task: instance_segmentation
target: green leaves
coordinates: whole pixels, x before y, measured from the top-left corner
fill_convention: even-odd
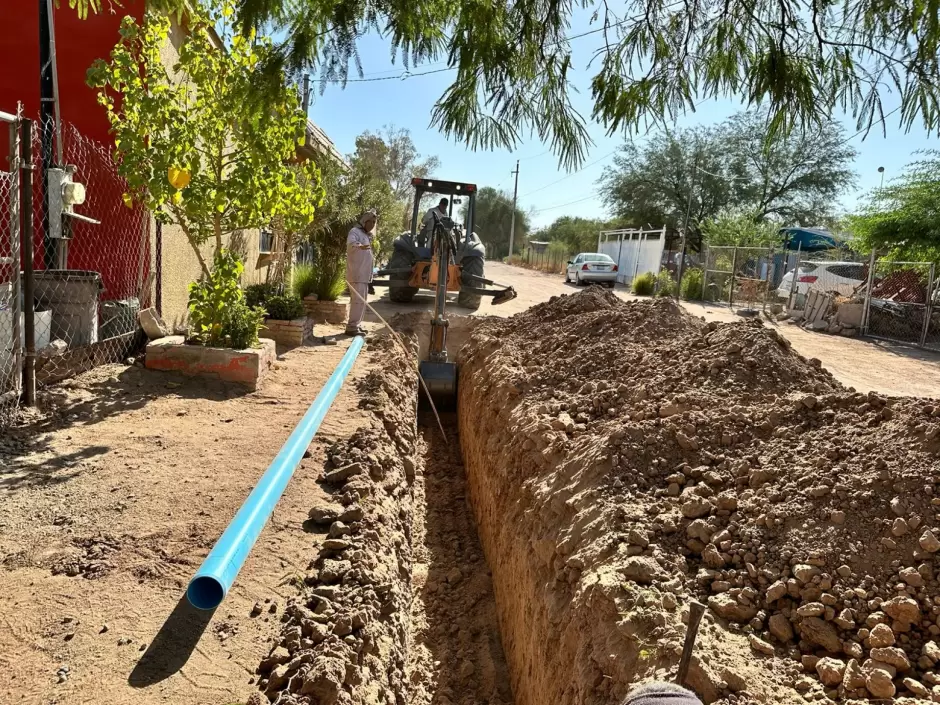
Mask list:
[[[508,255],[510,233],[513,211],[513,204],[511,194],[501,192],[491,187],[483,187],[478,191],[476,199],[476,209],[474,227],[482,241],[493,248],[493,253],[500,258]],[[520,250],[531,228],[529,215],[517,207],[515,213],[514,250]]]
[[[212,269],[207,277],[190,285],[189,296],[189,322],[194,332],[192,340],[206,346],[245,349],[258,344],[258,334],[265,316],[265,309],[258,307],[249,307],[246,303],[244,293],[239,285],[244,266],[236,255],[225,249],[221,249],[216,252]]]
[[[683,130],[657,133],[641,146],[629,142],[615,159],[616,168],[600,179],[606,203],[631,226],[648,223],[682,229],[688,215],[691,233],[710,219],[721,218],[724,228],[729,222],[754,224],[769,218],[790,225],[815,225],[830,213],[831,206],[856,177],[850,168],[856,151],[848,145],[841,129],[835,122],[818,127],[796,128],[788,135],[775,135],[772,114],[755,111],[737,114],[716,128]],[[741,233],[732,237],[748,238],[756,236]]]
[[[854,246],[863,252],[876,248],[893,259],[903,261],[930,261],[940,263],[940,150],[929,150],[921,153],[921,159],[908,165],[898,179],[872,192],[857,214],[849,217],[849,225],[854,237]]]
[[[270,39],[253,36],[233,42],[228,51],[218,46],[214,31],[235,13],[233,0],[217,0],[207,12],[191,12],[187,37],[171,70],[163,62],[160,50],[169,44],[170,21],[164,13],[148,12],[141,26],[128,16],[122,22],[120,39],[107,62],[98,60],[87,72],[87,83],[99,91],[99,102],[107,110],[121,171],[130,186],[130,196],[168,222],[179,223],[195,248],[213,238],[220,249],[223,235],[263,226],[280,217],[288,228],[299,229],[312,222],[316,202],[322,197],[317,166],[311,163],[289,166],[296,158],[297,140],[303,138],[306,122],[296,89],[283,83],[265,84],[260,94],[258,76],[261,65],[274,52]]]
[[[369,32],[382,33],[406,68],[445,60],[454,80],[437,102],[431,117],[434,127],[474,149],[515,148],[528,133],[551,145],[564,168],[580,166],[590,143],[583,118],[571,104],[571,47],[565,36],[576,7],[593,7],[597,71],[592,80],[593,116],[613,132],[634,133],[672,122],[707,98],[732,97],[767,112],[773,136],[787,136],[794,128],[817,129],[841,109],[856,117],[860,129],[878,126],[885,119],[881,104],[887,92],[900,97],[900,123],[908,128],[919,119],[930,132],[940,131],[940,14],[935,0],[854,0],[850,2],[787,0],[699,0],[693,3],[630,0],[615,9],[597,0],[577,3],[536,0],[447,2],[434,0],[407,3],[378,0],[344,3],[321,0],[243,0],[220,4],[213,18],[223,21],[234,7],[238,41],[231,42],[238,66],[264,66],[269,85],[281,86],[283,77],[316,66],[324,82],[346,82],[350,67],[361,72],[357,44]],[[275,48],[257,43],[254,33],[269,27],[286,39]],[[100,9],[100,0],[68,0],[81,16]],[[149,0],[152,9],[181,11],[185,0]]]

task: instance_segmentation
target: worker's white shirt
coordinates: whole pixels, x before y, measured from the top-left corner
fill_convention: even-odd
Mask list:
[[[356,225],[349,233],[347,240],[347,281],[353,283],[366,283],[372,281],[374,264],[374,256],[371,248],[373,235],[364,231],[360,225]],[[356,245],[369,245],[371,249],[359,249]]]
[[[423,220],[423,224],[426,225],[433,222],[434,213],[437,213],[439,217],[446,216],[446,212],[441,211],[439,207],[435,206],[427,211],[425,215]]]

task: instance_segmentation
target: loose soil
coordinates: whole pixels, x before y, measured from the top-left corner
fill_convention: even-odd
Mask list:
[[[762,702],[790,702],[939,694],[940,587],[933,559],[940,546],[935,485],[940,457],[940,407],[935,401],[865,395],[847,390],[817,363],[793,351],[789,340],[761,322],[706,323],[664,300],[626,303],[607,290],[594,289],[551,300],[511,319],[481,322],[461,353],[460,424],[471,498],[492,575],[516,703],[615,703],[637,680],[674,675],[689,599],[705,600],[710,608],[689,680],[706,702],[740,699]]]
[[[940,353],[920,350],[900,345],[865,339],[852,339],[811,332],[786,323],[766,322],[789,340],[797,351],[807,358],[817,358],[844,385],[865,393],[870,391],[895,396],[940,396]],[[502,306],[493,307],[484,302],[475,317],[504,316],[519,313],[554,296],[577,293],[581,288],[563,282],[563,275],[552,275],[493,262],[486,262],[487,276],[514,286],[519,294],[518,298]],[[681,302],[684,309],[709,321],[729,322],[743,320],[725,307],[703,305],[691,302]],[[619,286],[614,293],[624,300],[639,300],[628,291]]]

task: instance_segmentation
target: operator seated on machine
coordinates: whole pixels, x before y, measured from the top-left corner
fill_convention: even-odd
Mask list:
[[[438,204],[427,211],[422,222],[422,227],[418,237],[418,246],[422,247],[426,247],[433,230],[435,215],[439,218],[447,216],[449,203],[447,198],[442,198]]]

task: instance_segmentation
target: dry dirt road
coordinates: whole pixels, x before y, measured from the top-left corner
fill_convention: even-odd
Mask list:
[[[890,395],[940,397],[940,354],[868,339],[850,339],[806,331],[791,324],[766,321],[789,339],[797,351],[808,358],[817,358],[842,383],[863,392],[873,391]],[[519,297],[496,308],[486,301],[474,315],[511,315],[557,295],[572,293],[578,290],[573,284],[565,284],[561,275],[551,275],[494,262],[487,262],[487,277],[515,287]],[[743,320],[726,308],[683,302],[684,307],[692,313],[710,320],[726,321]],[[390,316],[403,308],[399,305],[390,304],[383,295],[375,307],[384,316]],[[430,296],[421,296],[407,309],[420,310],[431,306]],[[638,298],[619,287],[615,293],[627,300]],[[467,313],[455,307],[456,312]]]

